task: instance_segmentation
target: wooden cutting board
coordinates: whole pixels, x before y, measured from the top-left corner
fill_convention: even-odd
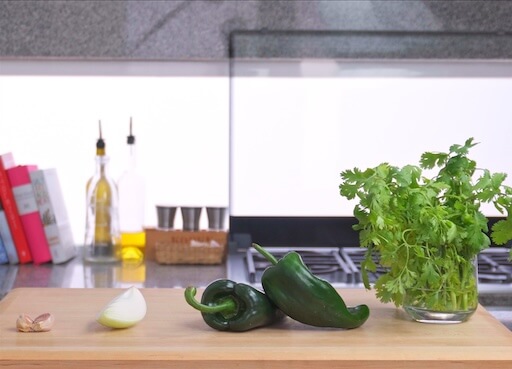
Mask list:
[[[353,330],[330,329],[307,326],[289,319],[278,325],[242,333],[220,332],[212,329],[203,322],[201,315],[184,301],[182,289],[141,289],[149,308],[144,320],[132,328],[121,330],[108,329],[95,322],[96,315],[112,298],[121,293],[122,289],[76,289],[22,288],[11,291],[0,303],[0,367],[25,368],[36,366],[40,368],[188,368],[193,369],[270,368],[348,368],[352,369],[365,368],[420,368],[424,369],[475,368],[512,368],[512,333],[481,306],[468,322],[454,325],[438,325],[417,323],[408,319],[402,311],[389,304],[382,304],[374,297],[374,292],[361,289],[345,289],[338,291],[348,305],[367,303],[371,309],[371,316],[363,326]],[[15,323],[20,312],[34,317],[44,312],[55,314],[55,327],[48,333],[21,333],[16,330]]]

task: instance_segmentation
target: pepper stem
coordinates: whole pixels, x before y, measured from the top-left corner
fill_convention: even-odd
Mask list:
[[[252,243],[252,246],[269,261],[272,265],[276,265],[278,262],[278,260],[270,253],[262,247],[259,245],[255,243]]]
[[[185,299],[189,305],[200,311],[204,313],[212,314],[217,313],[221,313],[224,315],[232,313],[237,310],[237,304],[232,298],[228,298],[221,300],[219,304],[213,305],[206,305],[201,303],[194,298],[198,290],[194,287],[190,286],[185,289],[184,296],[185,294]]]

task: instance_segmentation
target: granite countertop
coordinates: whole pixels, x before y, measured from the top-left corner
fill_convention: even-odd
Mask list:
[[[510,18],[512,3],[505,1],[362,1],[305,0],[297,1],[270,1],[262,0],[240,1],[144,1],[127,0],[117,1],[0,1],[0,58],[99,59],[166,60],[227,60],[231,47],[229,37],[235,30],[250,31],[278,31],[291,32],[305,30],[323,33],[357,30],[383,32],[481,32],[508,33],[511,28]],[[425,53],[452,53],[462,49],[462,54],[471,53],[510,55],[512,43],[499,46],[487,41],[480,47],[464,48],[458,41],[445,48],[435,41],[419,45]],[[374,43],[364,39],[346,44],[351,50],[360,50],[362,58],[383,49],[387,54],[396,55],[401,50],[410,55],[419,51],[414,47],[401,48],[389,38]],[[275,52],[283,56],[291,52],[314,51],[307,39],[303,44],[306,48],[270,37],[264,49],[259,41],[246,44],[247,51]],[[328,46],[337,47],[338,43],[329,42]]]
[[[163,265],[149,260],[137,265],[128,263],[110,264],[91,264],[83,261],[82,256],[78,256],[66,263],[60,264],[49,264],[36,265],[32,264],[14,265],[0,265],[0,298],[14,288],[25,287],[91,288],[108,288],[115,287],[120,288],[132,286],[151,288],[164,288],[185,287],[189,285],[194,285],[198,287],[204,287],[214,280],[227,277],[226,264],[210,265]]]

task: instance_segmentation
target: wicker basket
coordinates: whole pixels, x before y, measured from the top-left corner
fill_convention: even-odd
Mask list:
[[[227,252],[227,239],[228,233],[223,231],[199,231],[195,232],[176,230],[165,231],[154,229],[146,229],[146,253],[148,259],[152,259],[161,264],[220,264],[224,262]]]

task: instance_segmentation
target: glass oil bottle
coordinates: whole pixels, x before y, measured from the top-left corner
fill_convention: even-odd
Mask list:
[[[133,130],[132,119],[130,118],[129,134],[127,137],[127,142],[126,169],[122,174],[118,181],[119,201],[119,212],[121,239],[121,254],[123,262],[141,262],[144,258],[145,241],[144,222],[145,200],[145,185],[144,180],[137,170],[136,161],[136,142]]]
[[[99,138],[96,144],[96,167],[95,174],[88,181],[86,187],[86,226],[84,260],[91,262],[115,262],[120,260],[120,237],[118,211],[118,194],[116,184],[109,176],[107,171],[109,158],[106,154],[105,142],[102,137],[101,124],[101,120],[99,123]]]

